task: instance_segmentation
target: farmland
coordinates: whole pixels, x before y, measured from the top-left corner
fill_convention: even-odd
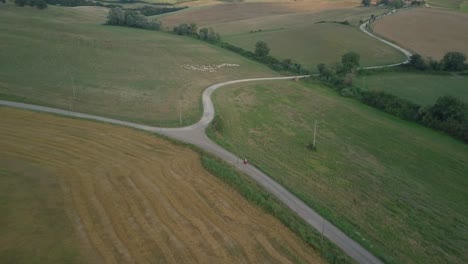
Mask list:
[[[202,26],[210,26],[220,33],[224,41],[252,51],[256,42],[260,40],[266,41],[271,48],[271,54],[280,59],[290,58],[315,71],[316,64],[324,62],[331,63],[338,61],[343,53],[350,51],[355,51],[361,54],[362,64],[366,66],[396,63],[404,60],[404,56],[397,51],[373,39],[359,31],[357,27],[359,21],[370,18],[371,14],[377,15],[388,10],[383,8],[361,8],[357,2],[335,1],[310,1],[312,2],[229,4],[212,6],[165,15],[162,20],[165,25],[174,25],[184,22],[194,22]],[[347,21],[352,25],[345,25],[334,23],[316,23],[322,21]]]
[[[311,248],[307,246],[275,219],[247,202],[236,192],[201,167],[199,154],[187,148],[172,144],[148,134],[113,126],[0,107],[1,124],[0,129],[0,208],[2,212],[0,216],[0,263],[7,263],[178,263],[230,263],[234,262],[271,263],[324,263]]]
[[[202,90],[211,84],[226,80],[263,76],[274,76],[275,73],[263,66],[217,47],[189,38],[176,36],[166,33],[103,25],[108,9],[91,7],[62,8],[51,6],[42,12],[32,8],[19,8],[10,3],[1,6],[0,13],[0,80],[0,98],[31,102],[66,109],[156,125],[171,126],[179,125],[179,112],[182,116],[182,124],[194,123],[201,115],[200,98]],[[212,72],[204,70],[191,70],[182,67],[188,65],[203,69],[203,66],[220,65],[225,63],[236,64],[240,67],[224,67]]]
[[[417,125],[402,121],[363,105],[354,100],[340,97],[327,88],[314,84],[263,82],[265,83],[235,85],[215,93],[215,105],[223,122],[222,132],[210,131],[211,137],[228,149],[246,158],[333,222],[350,235],[388,263],[465,263],[468,246],[464,238],[468,235],[465,225],[468,220],[468,212],[464,202],[468,199],[466,175],[468,174],[468,146],[449,137]],[[314,120],[318,121],[317,151],[311,151],[306,146],[313,141]]]
[[[468,54],[468,47],[466,44],[468,41],[468,14],[453,12],[444,10],[419,8],[414,10],[403,11],[391,16],[388,16],[376,22],[374,26],[374,31],[379,34],[394,41],[407,48],[424,56],[438,60],[442,58],[445,53],[451,51],[457,51]]]
[[[436,75],[416,73],[387,72],[389,73],[384,73],[367,76],[362,76],[355,80],[354,84],[361,89],[376,90],[387,92],[422,105],[427,105],[434,104],[437,99],[442,96],[450,95],[468,103],[468,77],[461,75]]]

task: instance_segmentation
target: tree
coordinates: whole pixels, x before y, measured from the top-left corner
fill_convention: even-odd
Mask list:
[[[349,73],[354,71],[356,68],[360,66],[360,56],[358,53],[354,52],[348,52],[343,55],[342,58],[343,69],[345,73]]]
[[[444,96],[437,99],[436,103],[429,109],[429,113],[431,114],[432,118],[441,121],[446,121],[452,119],[458,121],[464,121],[466,113],[466,108],[465,104],[461,101],[451,96]]]
[[[366,7],[370,6],[371,2],[371,0],[362,0],[362,5]]]
[[[411,56],[409,60],[409,65],[414,68],[420,70],[426,70],[428,66],[426,64],[422,56],[418,54],[415,54]]]
[[[47,5],[46,1],[42,0],[35,0],[35,4],[38,9],[43,9],[47,8],[48,5]]]
[[[466,56],[463,54],[459,52],[450,52],[446,53],[441,61],[442,66],[445,71],[463,71],[465,66]]]
[[[255,46],[255,55],[259,57],[265,57],[269,54],[270,50],[266,42],[262,41],[258,41]]]
[[[2,3],[6,3],[6,0],[1,0]]]
[[[15,0],[15,4],[21,7],[24,7],[27,3],[27,1],[25,0]]]
[[[124,25],[126,24],[125,17],[125,12],[119,7],[115,7],[110,9],[107,18],[107,24],[112,25]]]

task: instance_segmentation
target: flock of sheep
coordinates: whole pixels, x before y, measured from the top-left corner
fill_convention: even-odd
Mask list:
[[[195,66],[186,64],[187,65],[182,65],[181,67],[186,69],[195,71],[212,72],[216,72],[216,70],[225,67],[238,67],[241,65],[236,64],[222,63],[224,64],[214,65],[199,65]]]

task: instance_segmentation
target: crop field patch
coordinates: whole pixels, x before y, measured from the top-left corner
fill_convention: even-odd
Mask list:
[[[375,32],[395,42],[420,54],[437,60],[441,59],[446,52],[453,51],[458,51],[468,55],[468,22],[468,14],[443,10],[421,8],[411,10],[403,11],[380,20],[375,23],[374,28]]]
[[[201,165],[199,154],[185,147],[177,146],[148,134],[125,128],[79,120],[0,107],[1,122],[0,131],[0,207],[3,211],[0,215],[0,263],[7,263],[13,260],[30,263],[34,259],[41,259],[50,263],[234,263],[242,262],[261,263],[324,263],[314,250],[306,245],[276,219],[253,206],[219,179],[207,172]]]

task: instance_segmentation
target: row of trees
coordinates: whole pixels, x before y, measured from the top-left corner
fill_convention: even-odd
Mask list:
[[[341,57],[341,62],[336,63],[331,65],[327,65],[323,63],[318,64],[317,68],[319,72],[319,78],[323,81],[331,85],[340,89],[340,91],[347,88],[352,86],[353,80],[356,74],[357,70],[360,65],[360,55],[355,52],[348,52]],[[342,94],[349,92],[349,90],[344,90]]]
[[[43,9],[47,8],[48,5],[46,1],[44,0],[16,0],[14,1],[16,5],[21,7],[28,6],[35,7],[39,9]],[[4,0],[1,2],[5,3],[6,1]]]
[[[440,61],[433,60],[431,59],[427,62],[421,55],[417,54],[412,55],[408,64],[408,66],[415,69],[424,71],[428,70],[437,71],[445,71],[454,72],[468,70],[468,64],[466,64],[466,55],[462,53],[458,52],[447,52],[444,56]]]
[[[161,23],[155,19],[149,20],[144,16],[137,12],[132,10],[124,10],[119,7],[114,7],[116,8],[111,8],[108,14],[107,21],[106,23],[110,25],[126,26],[131,27],[146,29],[153,30],[160,30],[161,27]]]
[[[139,11],[142,15],[147,16],[151,16],[156,15],[173,12],[177,11],[188,8],[186,7],[159,7],[149,6],[145,6],[140,9],[136,10]]]
[[[456,98],[449,96],[444,96],[439,98],[434,105],[425,107],[381,91],[365,91],[359,90],[359,99],[364,103],[406,120],[417,122],[431,128],[445,132],[467,143],[468,143],[468,108],[464,103]]]
[[[394,95],[379,91],[372,91],[362,90],[352,86],[352,78],[357,74],[360,56],[354,52],[348,52],[342,56],[341,62],[330,65],[326,65],[322,63],[317,66],[319,73],[319,79],[328,84],[344,96],[354,97],[366,104],[403,119],[420,123],[428,127],[445,132],[467,143],[468,143],[468,108],[464,103],[456,98],[448,96],[444,96],[439,98],[434,105],[424,107]],[[455,57],[453,53],[447,53],[440,63],[448,70],[454,69],[458,69],[459,64],[454,62],[460,62],[459,54]],[[412,67],[421,63],[418,56],[413,56],[411,62]]]
[[[221,39],[220,34],[215,32],[213,28],[202,28],[198,31],[198,26],[194,23],[186,24],[188,23],[183,23],[173,28],[173,32],[177,34],[178,35],[182,35],[194,37],[205,41],[212,42],[217,42],[221,41]]]

